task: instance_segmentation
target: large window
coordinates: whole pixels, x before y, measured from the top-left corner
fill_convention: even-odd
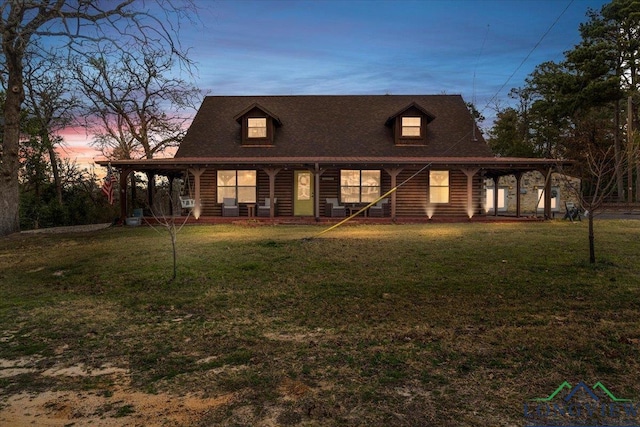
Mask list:
[[[402,117],[401,128],[402,128],[401,133],[402,137],[421,137],[421,117]]]
[[[248,124],[247,122],[248,130],[248,138],[267,138],[267,118],[248,118]]]
[[[217,199],[218,203],[222,203],[224,198],[232,198],[236,199],[238,203],[256,203],[256,178],[257,174],[255,170],[219,170],[217,173]]]
[[[498,211],[503,211],[507,210],[507,193],[506,188],[502,188],[498,187]],[[486,190],[485,208],[486,212],[494,210],[494,194],[495,189],[492,187],[487,187]]]
[[[341,170],[340,185],[341,202],[346,203],[369,203],[374,201],[380,197],[380,189],[381,175],[379,170]]]
[[[441,171],[431,170],[429,174],[429,197],[430,203],[449,203],[449,171]]]

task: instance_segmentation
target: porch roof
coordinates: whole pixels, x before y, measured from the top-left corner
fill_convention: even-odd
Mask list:
[[[267,168],[292,168],[336,167],[388,168],[392,167],[433,165],[434,167],[455,168],[479,168],[487,171],[490,176],[498,176],[533,170],[539,170],[571,165],[573,161],[539,158],[489,157],[389,157],[362,156],[360,157],[272,157],[268,158],[242,157],[188,157],[130,160],[104,160],[96,161],[97,165],[106,166],[110,163],[115,169],[129,169],[139,171],[155,171],[162,174],[170,174],[183,171],[189,168],[227,167],[232,168],[244,167]]]

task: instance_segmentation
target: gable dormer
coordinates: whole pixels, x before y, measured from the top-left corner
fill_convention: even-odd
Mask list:
[[[274,145],[275,141],[275,129],[283,125],[279,118],[258,104],[253,104],[235,116],[234,119],[240,124],[242,145],[247,146],[266,146]]]
[[[427,125],[436,118],[435,116],[414,102],[388,118],[384,125],[392,128],[394,137],[394,141],[396,145],[426,145],[428,141],[427,138]]]

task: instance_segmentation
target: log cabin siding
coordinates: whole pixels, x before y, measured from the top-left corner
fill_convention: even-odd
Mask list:
[[[329,169],[324,171],[320,177],[320,183],[319,216],[326,216],[325,210],[326,200],[328,198],[336,198],[340,201],[340,173],[339,169]]]
[[[217,187],[216,183],[217,179],[217,175],[216,170],[207,169],[200,177],[202,214],[204,216],[222,216],[222,208],[217,202]],[[194,182],[193,175],[188,178]]]
[[[396,192],[396,216],[410,216],[414,217],[426,215],[427,203],[427,196],[428,174],[427,170],[415,176],[399,188]],[[404,169],[397,177],[397,185],[404,183],[408,179],[418,171],[417,169]]]
[[[431,215],[438,217],[446,216],[459,217],[468,216],[467,176],[461,170],[450,170],[449,203],[429,205],[429,171],[425,170],[413,177],[418,168],[408,168],[399,173],[396,180],[397,184],[403,184],[396,192],[396,217],[422,217]],[[275,197],[277,201],[277,216],[293,216],[293,198],[295,193],[294,170],[285,169],[278,172],[275,181]],[[208,169],[200,176],[202,216],[222,216],[221,206],[217,201],[217,169]],[[332,168],[324,171],[319,177],[319,216],[325,216],[325,199],[330,198],[340,198],[340,169]],[[257,205],[262,205],[269,194],[269,176],[263,169],[257,169]],[[483,214],[482,207],[483,182],[480,175],[473,175],[473,215]],[[391,176],[382,169],[381,174],[381,196],[391,189]],[[247,204],[240,203],[240,216],[248,216]],[[195,180],[193,175],[189,174],[192,192]],[[404,182],[413,176],[411,180]]]
[[[425,170],[397,189],[396,204],[396,216],[401,217],[416,217],[432,215],[437,216],[451,216],[456,217],[468,215],[467,210],[468,197],[467,192],[467,177],[461,170],[449,170],[449,203],[435,204],[429,204],[429,171]],[[480,176],[476,174],[473,178],[472,195],[472,205],[474,215],[481,213],[481,207],[482,181]],[[397,183],[401,184],[418,171],[417,169],[405,169],[397,176]]]
[[[274,196],[277,200],[277,207],[276,216],[293,216],[293,170],[280,170],[277,174],[275,180]],[[270,183],[268,174],[263,170],[258,170],[257,177],[257,192],[258,194],[257,205],[263,205],[265,198],[269,198]]]

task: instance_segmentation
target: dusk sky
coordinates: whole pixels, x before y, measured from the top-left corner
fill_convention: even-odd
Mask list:
[[[190,56],[198,65],[195,85],[210,95],[388,94],[461,94],[465,100],[474,102],[488,119],[484,126],[489,127],[496,105],[503,107],[512,103],[507,94],[511,88],[522,86],[525,78],[541,62],[563,60],[563,53],[579,42],[579,24],[585,21],[588,8],[599,10],[608,0],[445,0],[395,1],[372,0],[350,1],[329,0],[307,1],[254,1],[196,0],[200,8],[201,27],[181,29],[183,47],[191,47]],[[83,134],[66,134],[69,156],[84,162],[99,155],[84,150],[90,137]]]

